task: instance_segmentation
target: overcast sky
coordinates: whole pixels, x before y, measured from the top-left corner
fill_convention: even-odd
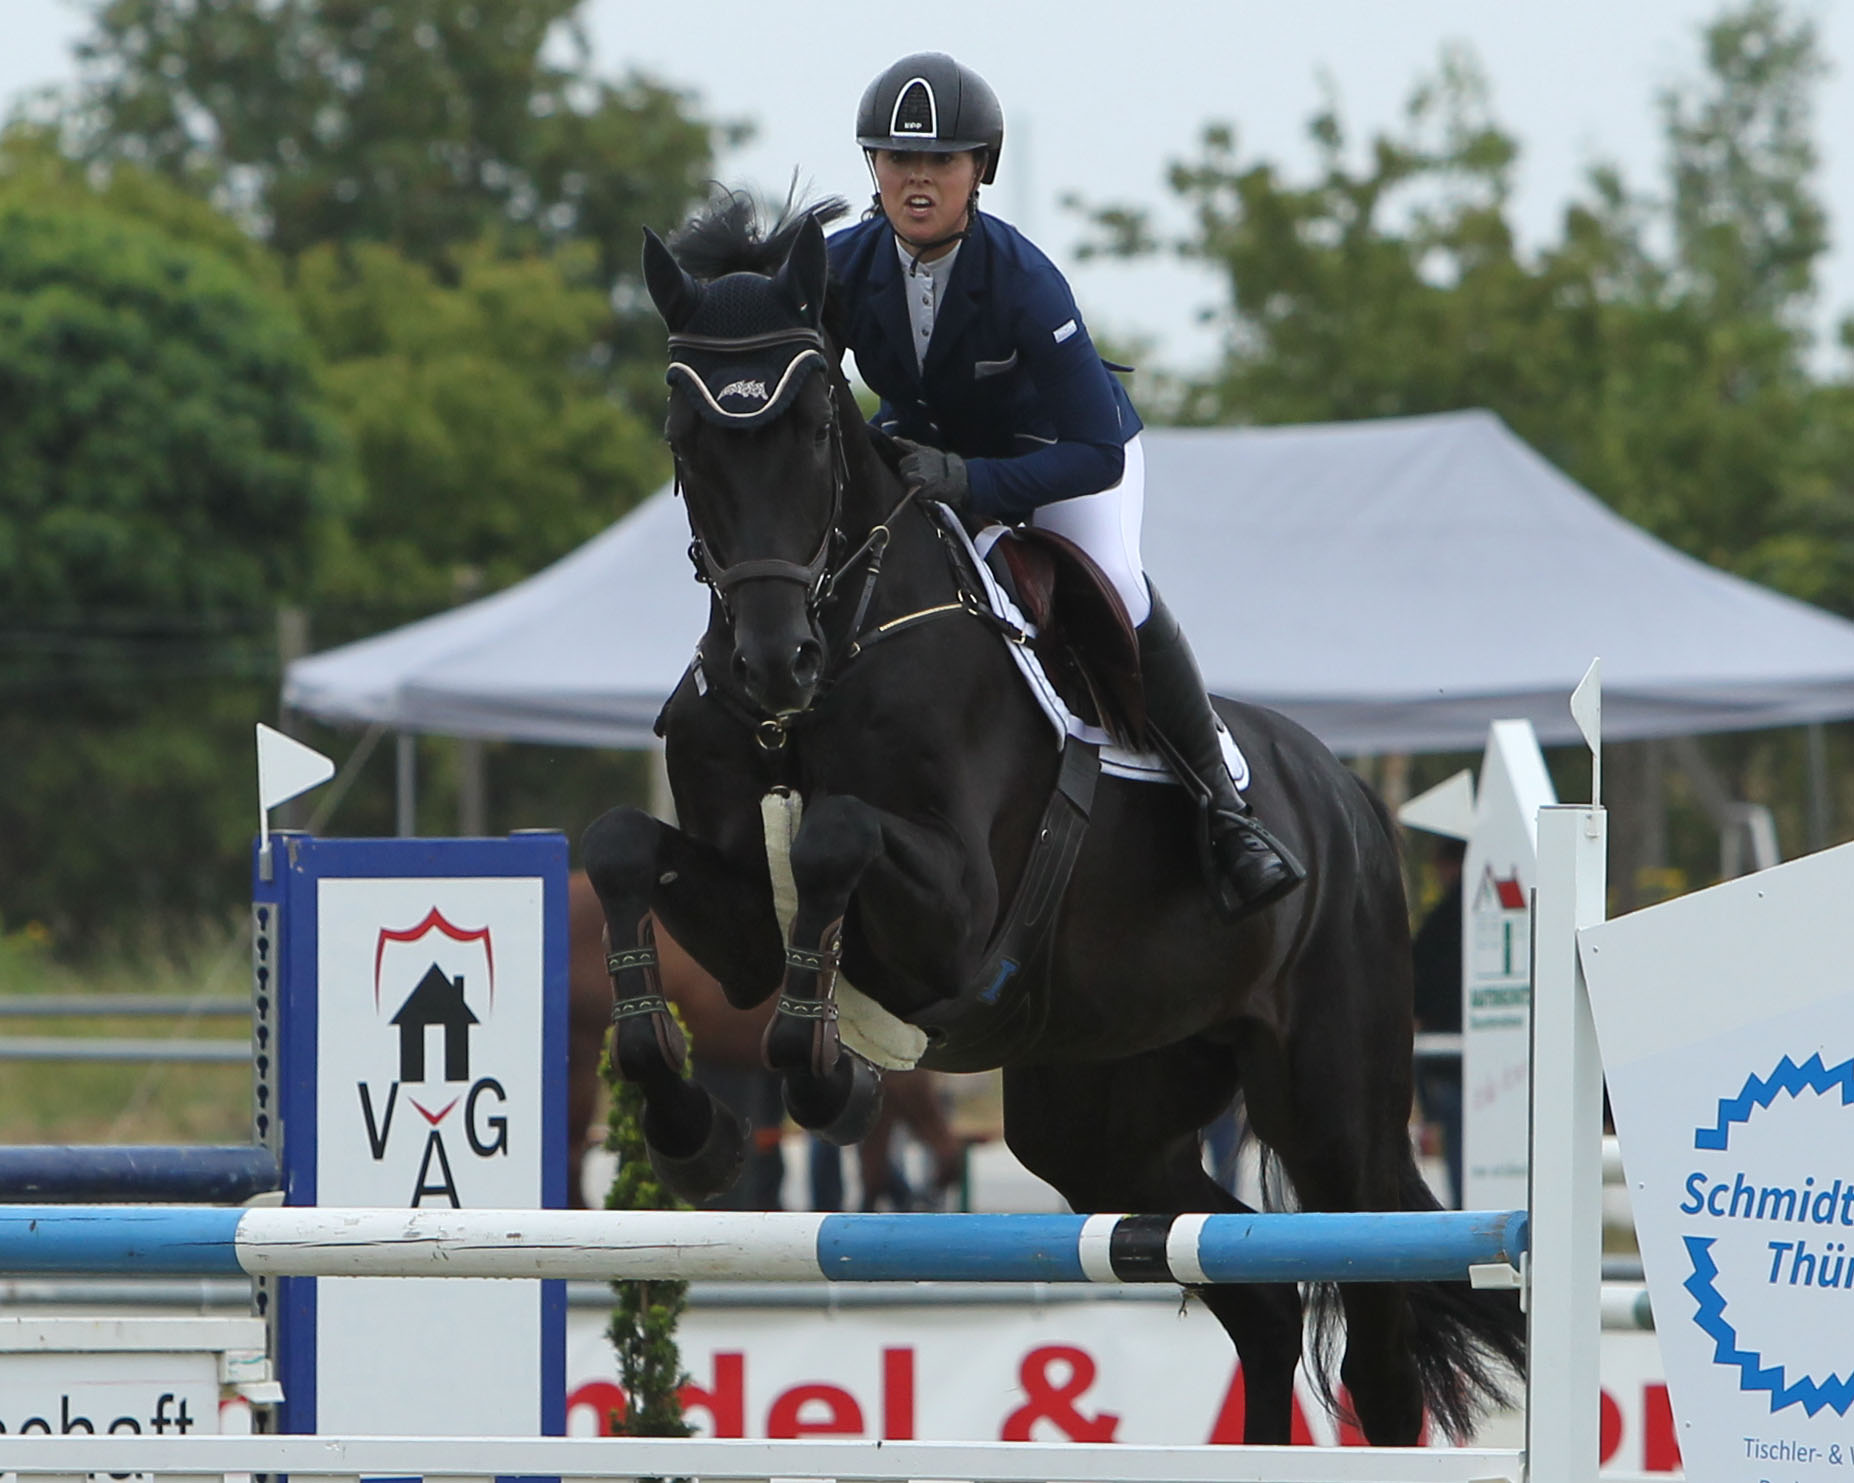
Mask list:
[[[1232,121],[1245,158],[1265,158],[1302,171],[1311,163],[1303,128],[1329,78],[1355,140],[1395,123],[1413,82],[1451,41],[1468,44],[1490,76],[1495,114],[1523,145],[1515,215],[1527,242],[1548,238],[1591,161],[1615,160],[1638,187],[1658,183],[1662,156],[1656,93],[1700,71],[1698,28],[1721,9],[1716,0],[1564,0],[1524,5],[1482,0],[1124,0],[1032,4],[977,0],[881,5],[868,0],[793,0],[782,6],[589,0],[584,9],[600,70],[643,69],[694,94],[708,115],[755,123],[756,141],[723,163],[723,179],[781,191],[795,168],[819,190],[864,199],[868,186],[852,136],[855,104],[865,83],[890,61],[911,50],[947,49],[981,71],[1001,94],[1008,118],[1004,168],[986,206],[1029,230],[1070,275],[1096,330],[1155,338],[1161,361],[1179,368],[1201,364],[1215,348],[1195,316],[1216,298],[1216,283],[1186,267],[1077,266],[1073,252],[1084,226],[1058,204],[1066,195],[1142,204],[1178,219],[1163,181],[1169,161],[1190,155],[1206,121]],[[1854,0],[1811,0],[1832,74],[1821,91],[1816,134],[1836,247],[1823,271],[1823,325],[1854,307],[1854,128]],[[68,0],[0,0],[0,99],[72,77],[69,49],[88,6]]]

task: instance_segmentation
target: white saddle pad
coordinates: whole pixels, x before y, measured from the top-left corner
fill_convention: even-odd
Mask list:
[[[1069,735],[1100,746],[1101,771],[1110,775],[1142,782],[1177,785],[1178,781],[1161,757],[1151,751],[1137,751],[1116,745],[1105,731],[1074,716],[1052,684],[1033,650],[1028,646],[999,638],[1014,660],[1031,693],[1052,724],[1058,748]],[[937,505],[934,512],[957,537],[972,556],[988,605],[996,616],[1032,636],[1037,631],[995,580],[983,558],[1008,529],[1001,525],[987,526],[972,539],[958,519]],[[1219,717],[1218,730],[1226,765],[1237,790],[1246,789],[1251,778],[1247,760]]]

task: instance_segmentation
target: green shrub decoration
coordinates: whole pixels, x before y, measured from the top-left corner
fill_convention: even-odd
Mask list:
[[[686,1306],[687,1281],[613,1281],[615,1301],[608,1335],[617,1353],[621,1387],[627,1399],[627,1415],[610,1417],[614,1435],[646,1437],[687,1437],[693,1430],[683,1416],[678,1390],[690,1379],[683,1370],[674,1331]],[[599,1071],[611,1094],[605,1146],[619,1161],[605,1204],[607,1210],[687,1209],[686,1205],[663,1189],[651,1168],[642,1129],[644,1102],[641,1090],[617,1078],[607,1049]]]

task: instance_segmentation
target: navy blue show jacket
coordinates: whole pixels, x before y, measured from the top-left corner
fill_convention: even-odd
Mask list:
[[[1124,467],[1124,446],[1143,426],[1126,392],[1101,361],[1062,274],[1028,238],[998,218],[977,212],[942,294],[924,364],[917,362],[894,233],[882,216],[838,232],[828,241],[834,292],[839,295],[847,344],[863,380],[883,399],[874,424],[902,438],[959,453],[967,462],[973,508],[984,514],[1020,521],[1045,503],[1099,492],[1118,482]]]

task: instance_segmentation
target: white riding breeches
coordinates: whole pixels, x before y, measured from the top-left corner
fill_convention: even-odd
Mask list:
[[[1125,446],[1125,464],[1120,482],[1094,494],[1061,500],[1040,507],[1031,518],[1030,525],[1053,532],[1075,543],[1098,565],[1121,598],[1135,627],[1144,623],[1152,608],[1140,556],[1140,535],[1143,516],[1144,460],[1140,436],[1136,434]]]

